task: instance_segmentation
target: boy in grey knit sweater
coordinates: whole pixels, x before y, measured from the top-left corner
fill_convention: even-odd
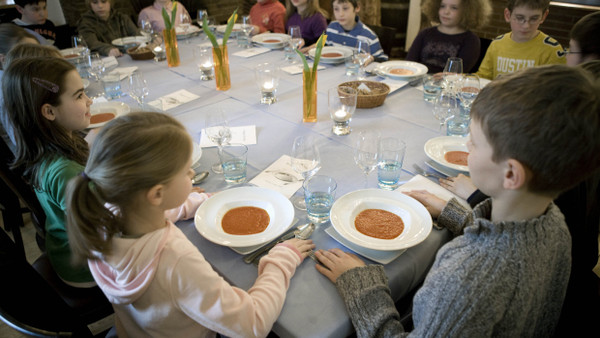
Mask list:
[[[468,163],[473,183],[490,198],[476,206],[471,213],[453,199],[446,202],[425,191],[414,191],[408,194],[424,204],[438,223],[457,236],[440,249],[423,285],[413,299],[414,331],[409,333],[404,330],[390,294],[383,268],[377,265],[365,265],[359,258],[338,249],[327,251],[319,250],[316,254],[323,265],[316,268],[334,282],[345,303],[359,337],[415,336],[420,337],[484,337],[488,336],[527,337],[551,337],[559,316],[567,285],[571,262],[570,236],[562,215],[552,201],[562,191],[576,184],[600,167],[600,138],[597,133],[600,128],[600,85],[581,70],[559,65],[531,68],[499,78],[483,88],[473,104]]]

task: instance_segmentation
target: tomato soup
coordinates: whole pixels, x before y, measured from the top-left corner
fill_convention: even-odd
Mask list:
[[[113,113],[101,113],[93,115],[92,115],[90,119],[90,124],[93,124],[106,122],[112,120],[115,116],[115,114]]]
[[[264,43],[280,43],[281,41],[282,40],[274,39],[268,39],[261,41]]]
[[[365,209],[358,214],[355,219],[355,228],[361,233],[368,236],[380,239],[393,239],[399,236],[404,231],[404,224],[401,217],[393,213],[380,209]]]
[[[460,151],[449,151],[444,154],[444,157],[446,161],[453,164],[467,166],[468,164],[467,158],[469,154],[468,152]]]
[[[336,52],[329,52],[328,53],[324,53],[320,56],[322,57],[327,58],[336,58],[344,56],[340,53]]]
[[[234,235],[248,235],[263,232],[269,224],[270,218],[268,214],[264,209],[256,207],[247,206],[243,207],[234,208],[226,212],[221,221],[224,232]]]
[[[414,73],[413,71],[406,69],[400,68],[396,68],[389,71],[391,74],[398,75],[413,75]]]

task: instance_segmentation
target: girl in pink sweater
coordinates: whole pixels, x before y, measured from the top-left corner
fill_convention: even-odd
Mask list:
[[[266,336],[281,311],[290,280],[296,268],[314,246],[310,240],[293,239],[276,246],[260,261],[257,281],[249,291],[233,287],[215,272],[199,251],[173,223],[179,219],[192,218],[198,206],[210,195],[192,191],[191,168],[192,141],[185,128],[171,116],[158,113],[132,113],[113,120],[104,127],[94,141],[84,172],[70,182],[67,193],[68,215],[68,232],[75,260],[88,263],[95,280],[115,308],[117,336],[190,337],[215,336],[215,332],[228,336]]]

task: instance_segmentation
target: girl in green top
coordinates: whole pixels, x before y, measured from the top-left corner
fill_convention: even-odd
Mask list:
[[[22,172],[29,179],[46,214],[46,248],[49,259],[60,278],[70,285],[77,287],[90,287],[95,285],[87,267],[76,267],[71,264],[71,256],[65,224],[65,205],[64,191],[69,180],[82,172],[87,159],[89,150],[81,132],[90,125],[90,107],[92,100],[86,96],[81,78],[73,65],[64,59],[55,57],[32,57],[13,61],[5,71],[2,80],[2,87],[5,109],[15,130],[16,154],[12,167]]]

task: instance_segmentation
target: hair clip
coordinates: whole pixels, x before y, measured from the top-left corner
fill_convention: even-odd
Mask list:
[[[47,80],[35,77],[32,80],[32,82],[45,89],[54,93],[58,93],[59,91],[59,86]]]

